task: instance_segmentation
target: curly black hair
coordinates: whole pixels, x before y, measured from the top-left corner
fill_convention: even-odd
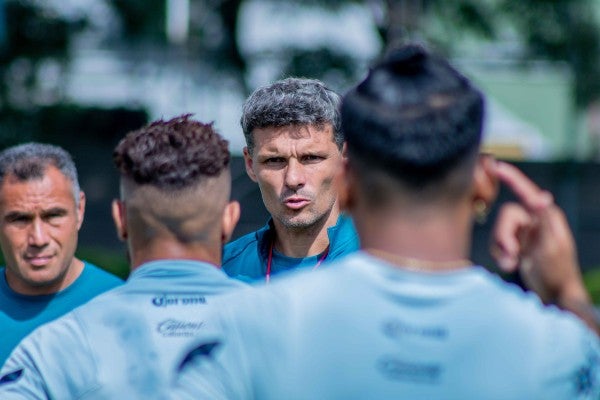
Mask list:
[[[185,114],[166,121],[161,119],[137,130],[128,133],[117,145],[113,153],[113,159],[116,166],[122,175],[131,179],[139,185],[147,184],[163,189],[181,189],[189,186],[197,182],[203,177],[210,177],[219,175],[230,163],[230,153],[228,149],[228,141],[222,138],[214,129],[212,123],[207,124],[191,119],[191,114]]]

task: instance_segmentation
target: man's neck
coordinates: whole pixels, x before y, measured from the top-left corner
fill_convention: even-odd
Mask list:
[[[139,245],[130,246],[131,268],[132,271],[143,264],[154,261],[169,259],[175,259],[190,260],[204,262],[214,265],[216,269],[221,267],[221,251],[217,249],[217,246],[208,246],[204,243],[200,244],[183,244],[179,242],[171,240],[158,240],[143,246]]]
[[[461,268],[469,265],[468,257],[470,252],[471,226],[467,208],[452,210],[447,210],[435,212],[431,210],[412,210],[406,213],[397,210],[393,213],[373,213],[365,218],[358,216],[354,219],[361,239],[361,247],[375,255],[401,267],[412,268],[419,267],[423,270],[437,271]]]
[[[330,244],[328,234],[328,228],[336,224],[339,216],[339,211],[332,211],[327,218],[322,220],[311,226],[303,229],[289,229],[274,221],[275,231],[275,236],[274,249],[284,255],[289,257],[300,258],[318,255],[326,250]]]

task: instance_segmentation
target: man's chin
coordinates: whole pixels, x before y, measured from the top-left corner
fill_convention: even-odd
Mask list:
[[[50,270],[40,270],[29,274],[26,280],[28,284],[33,287],[42,288],[52,286],[57,284],[61,280],[61,276]]]
[[[293,230],[302,230],[307,229],[312,227],[317,224],[318,219],[313,218],[309,218],[305,216],[297,216],[299,217],[285,219],[281,221],[284,226],[288,229]]]

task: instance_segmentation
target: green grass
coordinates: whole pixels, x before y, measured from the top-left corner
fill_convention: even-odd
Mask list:
[[[85,247],[80,247],[76,252],[76,256],[79,258],[92,263],[124,279],[129,275],[129,264],[124,251],[116,251],[103,248]]]
[[[600,268],[594,268],[589,270],[583,274],[583,278],[587,289],[591,296],[593,301],[595,305],[600,305]]]

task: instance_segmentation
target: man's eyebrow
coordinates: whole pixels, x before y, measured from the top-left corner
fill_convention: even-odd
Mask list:
[[[28,212],[22,211],[11,211],[4,215],[3,219],[7,221],[13,221],[20,218],[31,218],[33,214]]]
[[[64,215],[68,213],[67,209],[63,207],[55,207],[45,210],[43,210],[41,214],[43,218],[52,215]]]

